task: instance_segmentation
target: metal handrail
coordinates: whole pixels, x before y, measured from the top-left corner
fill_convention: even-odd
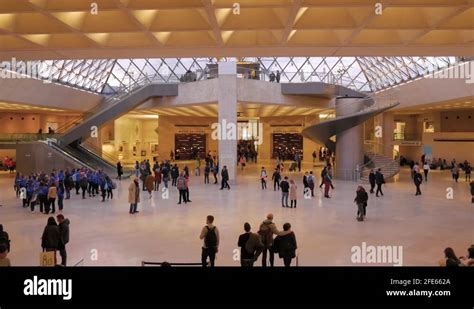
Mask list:
[[[73,265],[72,266],[72,267],[76,267],[80,265],[80,263],[83,267],[84,262],[84,258],[81,258],[78,262]]]
[[[365,175],[368,169],[379,169],[379,168],[383,170],[388,167],[393,165],[396,164],[400,167],[400,155],[399,151],[393,149],[391,150],[396,152],[396,158],[394,159],[392,158],[393,162],[390,162],[386,164],[379,166],[375,166],[374,162],[374,159],[376,155],[386,156],[383,154],[376,150],[376,149],[381,147],[382,149],[386,147],[387,147],[387,145],[371,141],[366,141],[365,144],[370,146],[373,147],[373,158],[367,163],[361,166],[359,166],[359,170],[361,177],[362,178],[369,175]],[[374,166],[373,167],[369,167],[370,162],[374,164]],[[369,153],[368,151],[365,153]]]
[[[101,157],[107,161],[109,161],[109,163],[114,164],[117,162],[118,158],[117,158],[113,155],[111,153],[107,152],[88,141],[83,141],[79,146],[91,152],[100,157]]]

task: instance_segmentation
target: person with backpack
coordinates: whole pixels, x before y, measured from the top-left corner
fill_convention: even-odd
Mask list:
[[[0,245],[4,244],[8,252],[10,252],[10,246],[11,240],[9,239],[9,235],[4,229],[2,224],[0,224]]]
[[[263,244],[261,240],[260,235],[251,232],[251,226],[247,221],[244,225],[244,229],[245,233],[240,235],[238,241],[238,245],[241,249],[240,259],[242,267],[253,267],[254,264],[263,250]]]
[[[58,248],[60,253],[61,259],[61,265],[66,266],[67,258],[66,245],[69,241],[69,227],[70,221],[61,214],[60,214],[56,216],[58,224],[59,236],[60,236],[59,241]]]
[[[274,241],[274,251],[279,253],[279,257],[283,259],[285,267],[290,267],[292,259],[296,257],[297,244],[295,235],[293,231],[291,231],[291,224],[286,222],[283,226],[283,229],[286,234],[281,236],[277,236]]]
[[[276,226],[273,222],[273,214],[267,214],[267,219],[262,222],[259,228],[258,234],[260,235],[263,245],[264,245],[262,253],[263,253],[262,258],[262,267],[267,267],[267,252],[269,256],[269,263],[272,268],[274,265],[274,252],[272,247],[274,239],[273,240],[273,235],[284,236],[290,233],[286,231],[279,231]]]
[[[416,194],[414,195],[421,195],[420,185],[422,184],[423,180],[423,178],[420,172],[415,171],[414,174],[414,183],[416,187]]]
[[[357,220],[359,221],[363,221],[366,214],[366,208],[368,199],[368,195],[364,188],[362,186],[358,186],[357,190],[356,191],[356,196],[354,200],[358,207],[357,216]]]
[[[186,180],[184,176],[184,172],[181,172],[179,176],[176,181],[176,185],[179,192],[179,200],[178,204],[181,204],[182,200],[183,200],[185,204],[187,204],[186,189],[187,191]]]
[[[289,207],[288,202],[289,194],[289,190],[290,186],[288,181],[288,177],[286,176],[285,176],[283,181],[280,182],[280,186],[282,194],[281,203],[282,203],[282,207]]]
[[[201,260],[203,267],[207,267],[207,259],[209,258],[211,268],[215,266],[215,258],[218,251],[219,243],[219,232],[216,226],[213,226],[214,218],[211,214],[206,217],[206,225],[202,229],[199,237],[203,242]]]

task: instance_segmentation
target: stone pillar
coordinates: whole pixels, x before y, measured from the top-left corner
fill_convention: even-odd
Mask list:
[[[237,69],[236,62],[220,62],[218,65],[218,121],[220,125],[221,132],[218,144],[218,153],[219,169],[221,170],[224,165],[227,166],[230,184],[235,183],[236,179],[237,149]]]
[[[382,124],[382,138],[380,139],[376,139],[377,143],[379,140],[382,145],[383,154],[388,157],[393,159],[393,134],[395,127],[394,121],[394,117],[393,113],[387,112],[386,112],[382,114],[383,120],[381,126]]]
[[[361,124],[344,131],[336,136],[336,158],[335,175],[336,179],[345,180],[349,180],[353,179],[356,167],[362,165],[364,160],[364,137],[363,124]],[[352,114],[364,108],[364,102],[361,98],[347,97],[341,97],[336,99],[335,105],[336,109],[336,117],[347,116]]]

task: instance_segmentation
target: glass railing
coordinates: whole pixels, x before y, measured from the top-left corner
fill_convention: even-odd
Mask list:
[[[45,140],[49,138],[54,138],[58,137],[58,134],[54,134],[42,133],[43,134],[35,133],[0,133],[0,142],[29,142],[34,141]]]

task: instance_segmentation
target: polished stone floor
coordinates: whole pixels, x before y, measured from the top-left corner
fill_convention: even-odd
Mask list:
[[[281,229],[284,222],[291,222],[299,245],[298,255],[299,265],[351,265],[351,248],[362,244],[388,246],[403,246],[403,265],[437,265],[445,247],[452,246],[458,255],[465,255],[469,245],[474,244],[474,204],[470,203],[469,187],[462,177],[459,183],[452,182],[448,171],[431,171],[429,181],[422,184],[423,196],[414,196],[415,189],[407,170],[403,170],[396,180],[386,184],[383,197],[370,196],[366,222],[356,222],[356,206],[353,202],[356,184],[351,182],[335,181],[331,199],[324,199],[319,188],[314,199],[304,200],[302,190],[302,174],[294,173],[288,175],[296,180],[300,190],[297,209],[282,208],[280,202],[280,192],[274,192],[270,182],[267,190],[261,190],[258,174],[258,165],[239,173],[238,182],[229,190],[219,191],[217,185],[204,185],[201,177],[191,177],[191,204],[177,205],[177,189],[170,189],[170,198],[166,200],[156,192],[151,200],[143,191],[139,207],[140,213],[133,215],[128,214],[127,195],[128,179],[120,182],[113,200],[101,203],[98,198],[82,200],[75,195],[65,203],[64,215],[71,220],[71,240],[68,246],[69,263],[73,264],[82,259],[81,265],[92,266],[139,266],[142,261],[199,262],[201,243],[198,236],[208,214],[214,215],[221,235],[221,243],[216,264],[230,266],[240,265],[234,260],[238,237],[243,231],[243,223],[248,221],[256,232],[259,224],[269,212],[274,213],[276,225]],[[0,221],[12,239],[12,251],[9,257],[14,265],[38,265],[42,232],[48,216],[22,208],[13,191],[13,176],[2,174],[0,178]],[[447,199],[446,194],[449,187],[453,188],[453,199]],[[314,169],[319,182],[320,167]],[[276,265],[282,265],[282,261],[276,258]]]

